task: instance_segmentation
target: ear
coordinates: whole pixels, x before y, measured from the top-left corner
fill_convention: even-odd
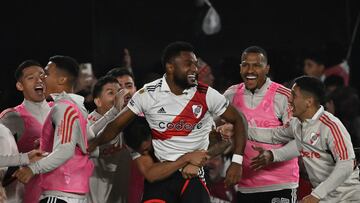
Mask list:
[[[101,100],[99,98],[95,98],[94,101],[94,102],[97,107],[101,107],[102,105]]]
[[[315,102],[314,98],[312,97],[308,97],[305,102],[306,102],[306,106],[309,107],[313,106]]]
[[[270,65],[268,63],[265,67],[266,76],[268,74],[270,69]]]
[[[174,73],[174,65],[170,63],[166,63],[165,67],[166,65],[166,72],[172,73],[173,71]]]
[[[67,84],[66,83],[68,79],[66,76],[60,76],[59,78],[58,76],[57,83],[61,85]]]
[[[16,86],[17,90],[22,91],[24,90],[24,88],[21,82],[16,82]]]

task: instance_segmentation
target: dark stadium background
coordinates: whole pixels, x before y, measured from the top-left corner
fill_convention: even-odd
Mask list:
[[[138,75],[158,67],[162,49],[170,42],[177,40],[183,40],[191,42],[197,50],[197,54],[210,64],[217,74],[226,74],[221,67],[225,64],[230,66],[235,64],[235,76],[238,72],[236,64],[242,50],[248,46],[256,44],[265,48],[269,53],[269,59],[272,69],[271,73],[276,81],[282,82],[287,81],[301,73],[301,64],[304,53],[309,50],[322,50],[328,57],[327,64],[332,65],[339,63],[345,57],[357,16],[360,11],[360,0],[304,0],[300,1],[240,0],[215,0],[211,1],[221,18],[222,28],[219,34],[208,36],[201,32],[200,23],[206,9],[195,5],[195,1],[187,0],[158,0],[154,1],[146,0],[101,0],[23,1],[2,1],[0,16],[1,20],[1,41],[0,110],[20,103],[22,99],[21,94],[16,91],[13,73],[17,65],[26,59],[32,58],[39,61],[45,66],[49,57],[56,54],[70,55],[80,62],[91,62],[97,76],[100,76],[109,69],[120,64],[123,48],[129,48],[132,57],[134,71]],[[351,74],[351,84],[359,90],[360,44],[360,34],[357,34],[350,60]]]

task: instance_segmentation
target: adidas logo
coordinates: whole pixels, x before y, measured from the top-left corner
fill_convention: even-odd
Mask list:
[[[162,107],[156,112],[159,113],[166,113],[165,109]]]

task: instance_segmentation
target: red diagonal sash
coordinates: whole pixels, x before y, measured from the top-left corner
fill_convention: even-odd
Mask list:
[[[169,139],[174,136],[187,136],[191,133],[193,129],[197,127],[198,122],[203,118],[208,109],[206,102],[206,94],[208,86],[201,84],[197,85],[197,90],[192,98],[185,107],[180,114],[176,116],[172,122],[174,127],[171,129],[167,129],[163,132],[160,132],[152,128],[152,135],[154,139],[158,139],[163,140]],[[201,113],[200,111],[201,108]]]

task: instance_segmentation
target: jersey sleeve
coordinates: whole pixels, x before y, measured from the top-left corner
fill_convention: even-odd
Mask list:
[[[328,132],[327,141],[327,145],[333,156],[336,162],[342,160],[353,160],[355,157],[354,150],[353,152],[353,147],[350,136],[348,132],[342,123],[338,120],[334,120],[332,121],[328,121]]]
[[[230,102],[232,102],[234,97],[235,96],[238,85],[234,85],[230,87],[224,92],[223,96],[224,95],[226,99]]]
[[[11,166],[27,164],[29,161],[27,155],[28,154],[18,154],[18,152],[15,140],[9,129],[8,129],[4,126],[0,124],[0,167],[4,167]]]
[[[248,136],[250,140],[254,140],[260,142],[274,144],[288,143],[290,141],[294,139],[294,133],[293,128],[291,124],[287,124],[289,125],[282,126],[275,128],[269,128],[249,127],[248,130]]]
[[[206,100],[208,107],[210,113],[215,116],[219,116],[223,114],[229,105],[229,101],[222,95],[217,91],[214,89],[210,87],[208,87],[208,90],[206,96]]]
[[[54,132],[54,136],[53,151],[46,157],[34,163],[29,165],[34,174],[45,173],[53,170],[61,165],[71,158],[74,154],[76,145],[81,148],[82,152],[86,153],[86,149],[81,129],[78,112],[72,107],[67,104],[60,103],[55,105],[51,116],[52,121],[55,127]]]
[[[137,91],[128,102],[127,106],[133,113],[137,115],[144,114],[146,113],[146,103],[153,99],[151,99],[148,92],[146,91],[144,87],[143,88]]]
[[[275,96],[275,112],[277,115],[277,116],[283,123],[285,125],[289,122],[292,116],[291,106],[290,105],[289,100],[291,92],[290,90],[284,87],[280,87],[277,91],[277,93]]]
[[[16,136],[16,139],[20,139],[25,129],[23,120],[20,116],[18,112],[14,111],[9,111],[7,112],[3,112],[1,117],[0,119],[0,123],[2,123],[4,125],[11,131],[12,135]]]

